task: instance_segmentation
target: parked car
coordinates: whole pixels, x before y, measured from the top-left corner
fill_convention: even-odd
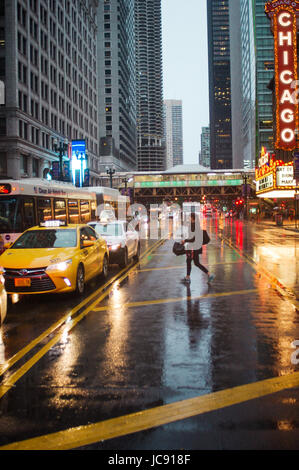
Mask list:
[[[49,225],[32,227],[24,232],[0,257],[0,272],[5,278],[5,288],[8,294],[18,293],[22,294],[51,293],[59,293],[75,291],[80,295],[84,292],[85,283],[100,274],[105,278],[108,274],[109,254],[106,242],[87,224],[71,224],[62,226],[54,221],[50,221]]]
[[[140,254],[140,238],[138,233],[128,221],[114,220],[116,221],[104,223],[96,221],[88,223],[99,235],[105,239],[109,250],[109,260],[110,264],[117,264],[121,267],[126,267],[131,257],[136,261],[138,261]]]

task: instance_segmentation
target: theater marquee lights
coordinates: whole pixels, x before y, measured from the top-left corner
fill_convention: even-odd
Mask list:
[[[280,160],[276,160],[274,155],[268,155],[270,160],[266,161],[260,160],[262,164],[255,170],[256,188],[256,193],[258,197],[277,198],[290,198],[294,197],[295,189],[295,182],[293,172],[293,162],[286,163]]]
[[[265,12],[271,20],[274,39],[275,67],[276,118],[276,135],[275,148],[290,151],[296,149],[296,138],[295,131],[298,127],[298,82],[297,59],[297,34],[296,17],[299,12],[299,1],[291,0],[278,0],[267,2],[265,6]]]

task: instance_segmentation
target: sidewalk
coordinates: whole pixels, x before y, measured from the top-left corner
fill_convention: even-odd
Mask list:
[[[266,274],[269,281],[282,294],[294,300],[293,304],[298,310],[299,306],[299,238],[294,224],[289,223],[288,225],[278,226],[272,221],[264,220],[260,222],[244,221],[235,221],[234,224],[226,224],[220,228],[221,236],[226,243],[236,250],[239,254],[247,259],[252,265],[258,273]]]
[[[277,225],[276,222],[271,219],[262,219],[257,221],[252,221],[250,222],[254,224],[266,226],[279,228],[296,232],[299,232],[299,223],[298,219],[296,224],[295,220],[291,221],[287,219],[283,221],[283,225],[281,226]]]

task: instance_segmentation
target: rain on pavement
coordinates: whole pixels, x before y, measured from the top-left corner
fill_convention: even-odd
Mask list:
[[[140,412],[225,390],[299,372],[293,342],[299,339],[299,328],[297,304],[299,281],[297,258],[298,234],[293,231],[239,220],[231,221],[214,218],[206,222],[211,241],[201,255],[201,262],[217,276],[210,286],[205,274],[192,265],[190,286],[181,282],[186,272],[185,256],[175,257],[172,252],[173,239],[169,237],[162,243],[145,241],[143,251],[148,250],[139,263],[128,268],[128,275],[114,281],[105,292],[91,296],[100,286],[93,283],[89,286],[85,304],[75,310],[79,300],[70,296],[48,296],[25,299],[11,306],[5,323],[0,330],[0,367],[1,373],[0,394],[0,446]],[[296,449],[299,437],[298,388],[294,387],[280,390],[257,399],[245,399],[238,404],[205,413],[198,412],[188,418],[124,435],[76,447],[89,449]],[[55,335],[68,323],[59,324],[46,335],[42,333],[61,319],[74,311],[73,319],[79,320],[71,330],[64,330],[55,342]],[[284,296],[265,273],[271,273],[287,291]],[[33,346],[14,363],[4,368],[27,345]],[[52,339],[54,344],[38,357],[39,351]],[[117,276],[117,268],[111,268],[110,277]],[[25,371],[18,378],[18,372],[23,366]],[[32,343],[41,334],[41,342]],[[296,294],[289,298],[288,292]]]

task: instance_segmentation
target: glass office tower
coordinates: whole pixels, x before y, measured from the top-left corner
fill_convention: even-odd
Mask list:
[[[231,118],[231,80],[230,61],[229,0],[207,0],[208,29],[209,59],[209,97],[210,119],[210,137],[211,169],[228,169],[232,167],[232,141]]]
[[[265,13],[265,0],[255,0],[255,30],[256,52],[256,76],[257,82],[256,86],[257,110],[257,154],[264,145],[270,152],[274,150],[273,127],[272,92],[269,86],[274,74],[274,43],[273,36],[271,32],[270,23]]]
[[[258,0],[240,0],[237,4],[234,0],[230,0],[231,71],[232,89],[232,130],[233,152],[233,168],[254,168],[261,148],[264,145],[269,151],[273,151],[273,125],[271,81],[273,76],[274,64],[273,38],[271,33],[269,21],[264,12],[265,2]]]

